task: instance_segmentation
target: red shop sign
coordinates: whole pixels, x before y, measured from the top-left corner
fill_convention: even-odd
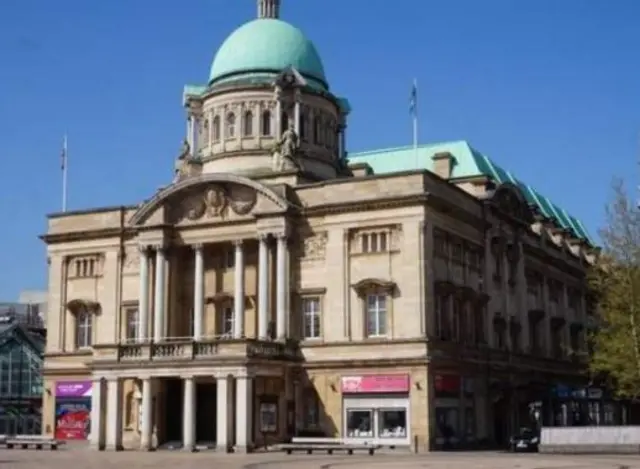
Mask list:
[[[341,382],[341,389],[343,393],[392,393],[409,392],[410,388],[410,378],[407,373],[402,375],[378,375],[356,376],[343,376]]]

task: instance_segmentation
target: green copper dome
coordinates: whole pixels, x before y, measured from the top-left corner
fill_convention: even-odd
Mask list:
[[[299,29],[284,21],[273,18],[259,18],[243,25],[234,31],[224,42],[218,51],[212,63],[209,80],[210,84],[246,75],[267,74],[276,74],[288,67],[293,67],[306,78],[317,82],[324,88],[328,88],[323,65],[320,57],[314,45]]]

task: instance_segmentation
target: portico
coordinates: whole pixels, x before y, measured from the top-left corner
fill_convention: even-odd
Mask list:
[[[239,368],[220,368],[213,373],[197,370],[190,374],[169,377],[158,375],[165,372],[143,374],[140,378],[141,387],[140,432],[140,450],[153,450],[163,437],[157,433],[169,434],[164,439],[170,439],[173,435],[180,434],[183,451],[193,451],[196,446],[198,413],[204,404],[196,396],[196,388],[199,383],[215,380],[215,420],[200,422],[206,426],[211,425],[207,435],[215,434],[216,450],[223,452],[232,450],[239,452],[250,450],[254,442],[253,433],[253,388],[256,377],[251,370]],[[123,449],[122,400],[122,382],[130,377],[117,377],[108,373],[95,378],[93,384],[93,396],[99,396],[94,402],[92,413],[91,445],[96,448],[116,451]],[[163,428],[161,409],[168,406],[181,410],[180,428]],[[162,386],[164,379],[180,379],[182,402],[167,401],[171,398]],[[159,400],[165,400],[164,405],[159,404]]]

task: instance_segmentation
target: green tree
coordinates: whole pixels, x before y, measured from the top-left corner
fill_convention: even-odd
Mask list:
[[[606,376],[612,380],[619,397],[635,398],[640,396],[640,209],[635,201],[629,197],[622,182],[617,180],[613,186],[614,191],[612,201],[606,206],[607,223],[601,231],[602,251],[595,266],[591,272],[591,285],[595,294],[598,323],[590,338],[593,348],[591,363],[591,371],[600,376]]]

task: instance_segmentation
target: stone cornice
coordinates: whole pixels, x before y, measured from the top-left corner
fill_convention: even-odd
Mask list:
[[[47,244],[55,244],[78,241],[95,240],[102,239],[126,237],[133,237],[136,233],[136,231],[130,228],[108,228],[97,230],[83,230],[60,233],[44,234],[38,237]]]

